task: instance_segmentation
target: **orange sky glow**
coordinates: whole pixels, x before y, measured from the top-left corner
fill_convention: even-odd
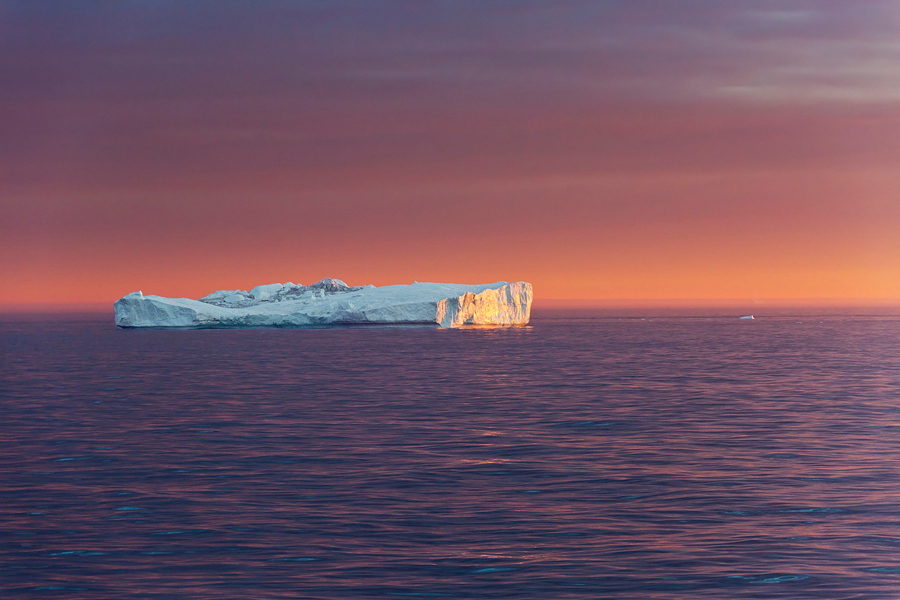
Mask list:
[[[128,292],[191,297],[274,282],[310,283],[331,276],[353,285],[434,281],[467,283],[526,280],[534,285],[536,299],[741,300],[827,299],[853,301],[900,300],[900,48],[900,10],[895,2],[787,2],[648,2],[642,11],[630,3],[602,2],[434,4],[414,11],[401,3],[224,4],[37,8],[21,5],[0,10],[0,308],[111,303]]]

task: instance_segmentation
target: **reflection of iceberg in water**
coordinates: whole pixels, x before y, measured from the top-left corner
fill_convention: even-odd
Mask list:
[[[115,302],[116,324],[122,327],[277,327],[364,324],[436,324],[442,327],[457,327],[465,325],[526,325],[529,321],[533,294],[531,284],[524,282],[475,285],[424,283],[378,287],[372,286],[348,286],[340,280],[326,279],[308,287],[291,283],[262,285],[249,291],[235,290],[218,291],[199,300],[153,296],[135,292]]]
[[[740,317],[740,319],[745,320],[754,320],[754,316],[752,315],[747,315],[749,316],[744,316]]]

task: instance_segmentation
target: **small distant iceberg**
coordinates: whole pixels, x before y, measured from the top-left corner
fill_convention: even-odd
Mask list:
[[[752,315],[748,315],[746,316],[741,316],[740,319],[745,320],[754,320],[754,316]]]
[[[531,283],[523,282],[473,285],[426,283],[377,287],[373,286],[350,286],[337,279],[327,278],[309,286],[290,283],[277,283],[258,286],[249,291],[237,290],[220,290],[198,300],[144,295],[139,290],[123,297],[114,303],[116,325],[125,328],[156,327],[230,328],[237,327],[290,327],[371,324],[435,324],[448,329],[468,325],[500,326],[509,325],[525,325],[529,322],[533,293]]]

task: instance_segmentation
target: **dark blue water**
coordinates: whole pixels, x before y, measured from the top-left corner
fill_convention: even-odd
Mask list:
[[[0,598],[395,598],[900,598],[900,317],[802,313],[739,321],[732,315],[708,319],[675,314],[643,320],[610,313],[544,312],[527,328],[446,331],[429,328],[149,331],[117,330],[108,318],[0,321]]]

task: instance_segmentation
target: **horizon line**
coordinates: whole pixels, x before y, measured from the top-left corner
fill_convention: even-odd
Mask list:
[[[737,306],[748,307],[757,306],[761,308],[768,307],[800,306],[817,307],[876,307],[900,306],[900,298],[846,298],[822,297],[800,298],[535,298],[532,307],[545,308],[603,308],[636,307],[661,308],[670,307],[714,307]],[[113,302],[82,302],[0,303],[0,314],[64,314],[113,312]]]

